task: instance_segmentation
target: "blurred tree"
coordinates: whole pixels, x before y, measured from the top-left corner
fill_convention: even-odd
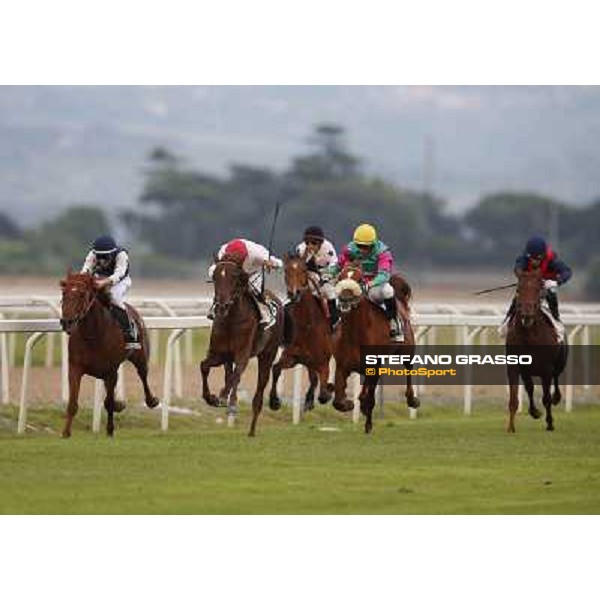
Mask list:
[[[19,226],[12,220],[12,218],[4,213],[0,213],[0,238],[11,239],[17,239],[22,237],[23,233]]]
[[[111,228],[103,211],[99,208],[84,206],[77,206],[68,209],[54,219],[43,224],[38,230],[28,233],[27,237],[33,260],[37,261],[47,271],[61,270],[67,267],[79,268],[93,240],[100,235],[106,233],[111,234]]]

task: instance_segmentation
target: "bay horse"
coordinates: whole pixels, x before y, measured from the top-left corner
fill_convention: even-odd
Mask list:
[[[410,319],[409,301],[411,297],[411,289],[405,279],[398,274],[391,275],[390,283],[394,289],[398,308],[404,327],[404,342],[394,342],[390,341],[390,328],[388,319],[383,310],[372,302],[365,293],[362,271],[357,264],[348,264],[341,270],[336,287],[341,313],[341,329],[340,336],[335,345],[334,355],[336,359],[334,408],[342,412],[353,410],[354,403],[346,397],[347,378],[352,372],[360,372],[360,346],[385,345],[400,346],[408,354],[414,354],[416,343]],[[362,414],[366,416],[365,433],[370,433],[372,429],[372,415],[375,404],[375,393],[379,376],[366,376],[364,380],[359,399]],[[411,408],[417,408],[421,405],[414,392],[411,376],[408,374],[405,394],[407,406]]]
[[[282,370],[291,368],[298,364],[304,365],[308,369],[310,385],[305,398],[304,411],[311,411],[314,407],[314,397],[317,384],[319,384],[319,394],[318,399],[321,404],[327,403],[332,397],[333,385],[328,383],[330,359],[333,353],[333,342],[325,302],[319,291],[317,283],[311,278],[307,264],[303,256],[295,252],[284,255],[284,274],[289,302],[288,309],[292,324],[291,342],[284,349],[279,361],[272,366],[272,386],[270,392],[270,401],[279,402],[277,395],[277,384]]]
[[[260,325],[260,318],[255,301],[251,294],[248,274],[243,270],[240,258],[236,255],[226,255],[216,261],[213,277],[215,292],[215,315],[207,355],[200,365],[202,380],[202,396],[210,406],[221,406],[227,402],[229,421],[233,421],[237,412],[237,387],[251,357],[257,356],[258,362],[258,377],[256,390],[252,403],[253,416],[248,436],[255,436],[258,417],[262,409],[264,390],[268,382],[270,371],[283,337],[283,311],[280,301],[267,290],[265,296],[277,303],[276,323],[265,332]],[[221,365],[225,366],[225,383],[218,397],[211,393],[208,380],[210,369]],[[270,399],[270,409],[275,410],[280,408],[281,402]]]
[[[89,274],[73,273],[69,272],[65,280],[59,281],[62,292],[62,313],[60,321],[63,331],[69,335],[68,356],[69,398],[62,437],[67,438],[71,436],[73,418],[78,410],[78,401],[81,379],[84,374],[104,381],[106,396],[104,404],[108,416],[106,429],[107,435],[114,436],[114,412],[121,412],[126,405],[115,400],[115,388],[118,378],[118,368],[126,359],[133,364],[143,385],[146,405],[150,408],[156,407],[160,401],[152,394],[147,381],[148,372],[149,340],[143,320],[137,311],[128,304],[127,308],[138,329],[141,348],[136,350],[126,350],[124,336],[121,328],[112,315],[110,309],[110,301],[107,295],[96,287],[94,277]]]
[[[565,340],[560,342],[555,328],[548,317],[542,310],[542,299],[544,295],[544,281],[540,269],[525,271],[518,276],[516,296],[516,310],[508,325],[506,341],[506,354],[528,354],[532,356],[532,365],[507,365],[507,371],[509,386],[509,421],[507,429],[509,433],[515,433],[515,417],[518,407],[518,399],[519,377],[523,381],[529,400],[529,415],[538,420],[541,414],[534,402],[534,376],[540,377],[543,392],[542,399],[546,414],[546,431],[554,431],[552,407],[561,401],[561,393],[559,387],[559,377],[565,368],[568,356],[568,346]],[[554,382],[554,394],[550,394],[551,383]]]

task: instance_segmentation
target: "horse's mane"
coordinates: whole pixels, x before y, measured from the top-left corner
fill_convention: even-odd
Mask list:
[[[407,308],[409,303],[412,298],[412,289],[411,287],[403,276],[397,273],[396,273],[391,276],[390,283],[393,287],[397,296]]]
[[[82,284],[89,288],[93,287],[93,276],[88,273],[81,273],[68,271],[66,278],[60,281],[61,288],[67,285],[67,284],[71,285],[76,284]]]

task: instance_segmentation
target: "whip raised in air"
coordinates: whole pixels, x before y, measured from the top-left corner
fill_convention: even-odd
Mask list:
[[[272,246],[274,238],[275,228],[279,212],[280,206],[280,202],[276,202],[275,208],[269,240],[268,249],[268,260],[270,261],[272,249]],[[263,265],[262,269],[261,286],[261,296],[264,295],[265,285],[265,268]]]

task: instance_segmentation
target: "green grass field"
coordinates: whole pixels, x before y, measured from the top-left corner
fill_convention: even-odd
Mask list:
[[[335,514],[474,513],[529,514],[598,513],[600,509],[600,407],[580,407],[569,415],[558,409],[555,433],[544,432],[543,423],[520,415],[517,435],[506,435],[504,409],[497,407],[481,408],[468,419],[452,408],[424,407],[418,420],[409,421],[400,406],[386,406],[386,418],[377,420],[371,437],[362,433],[362,425],[354,426],[347,415],[340,417],[329,408],[319,407],[298,426],[291,426],[289,410],[262,418],[258,438],[247,439],[248,410],[245,406],[234,430],[215,423],[216,411],[206,409],[194,416],[172,415],[169,434],[158,432],[158,413],[132,408],[119,416],[115,440],[89,432],[90,411],[81,411],[72,440],[59,439],[61,414],[58,408],[33,408],[28,420],[38,431],[19,438],[10,431],[17,410],[10,408],[0,411],[0,513],[112,513]],[[336,431],[322,431],[323,425]]]

